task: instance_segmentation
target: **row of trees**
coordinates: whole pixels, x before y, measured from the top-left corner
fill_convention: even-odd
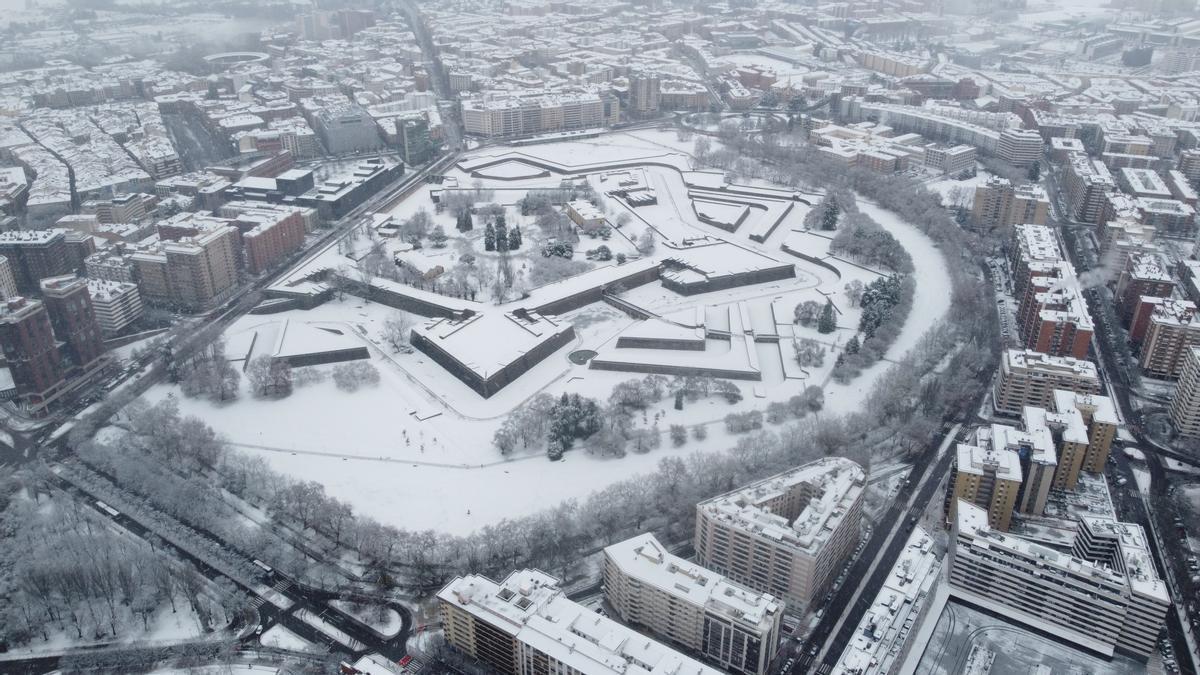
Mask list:
[[[6,506],[0,514],[0,634],[0,641],[12,647],[36,640],[50,640],[53,634],[62,632],[77,640],[114,640],[149,630],[151,618],[169,606],[173,614],[188,606],[197,620],[197,632],[223,627],[244,605],[244,599],[231,584],[213,586],[193,567],[174,560],[162,549],[153,549],[140,541],[116,535],[93,510],[65,496],[42,505],[40,490],[44,488],[31,466],[0,486],[6,494]]]
[[[898,336],[911,310],[916,285],[910,276],[893,275],[879,278],[867,285],[860,301],[862,312],[858,328],[862,338],[860,344],[859,335],[853,336],[839,356],[832,373],[835,380],[841,383],[847,382],[858,376],[862,370],[872,365],[882,358]]]
[[[913,265],[911,257],[890,232],[886,231],[868,215],[861,213],[853,213],[845,216],[840,227],[831,244],[830,251],[867,265],[881,267],[893,272],[904,273],[912,273]]]

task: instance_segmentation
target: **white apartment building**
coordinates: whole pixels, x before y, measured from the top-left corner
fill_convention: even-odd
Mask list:
[[[1101,389],[1097,368],[1092,362],[1071,357],[1052,356],[1031,350],[1008,349],[1003,353],[999,370],[993,389],[993,407],[999,413],[1018,417],[1025,406],[1050,407],[1054,390],[1058,389],[1084,394],[1099,394]]]
[[[751,675],[765,675],[778,644],[783,605],[772,596],[732,583],[720,575],[669,553],[652,534],[647,533],[607,547],[604,551],[604,598],[623,622],[645,627],[669,641],[705,657],[726,671]]]
[[[1190,346],[1185,355],[1183,364],[1170,407],[1170,415],[1178,433],[1182,436],[1192,438],[1200,437],[1200,347]]]
[[[930,608],[937,605],[934,595],[943,580],[941,562],[934,547],[934,539],[919,526],[914,528],[903,550],[871,605],[863,616],[830,675],[893,675],[899,672],[913,645],[911,637],[919,631],[927,616],[937,621],[937,613],[930,615]]]
[[[1062,553],[1021,538],[996,531],[989,527],[986,511],[966,502],[959,502],[948,555],[950,595],[963,601],[996,612],[1009,619],[1052,634],[1060,638],[1109,658],[1117,648],[1144,657],[1143,644],[1153,645],[1165,617],[1165,610],[1154,625],[1148,619],[1145,605],[1161,591],[1162,606],[1169,604],[1164,586],[1156,580],[1131,582],[1130,578],[1110,566]],[[1136,574],[1145,575],[1145,567],[1139,567]]]
[[[566,598],[557,579],[539,570],[528,569],[513,572],[500,583],[479,575],[455,578],[437,594],[446,643],[477,660],[490,671],[508,675],[645,675],[668,673],[675,675],[720,675],[720,671],[700,663]]]
[[[143,313],[143,307],[137,285],[133,283],[112,281],[97,279],[88,279],[88,288],[97,321],[103,335],[109,337],[119,334],[122,330],[139,319]]]
[[[509,97],[462,101],[463,122],[466,133],[488,137],[515,136],[602,127],[605,123],[604,102],[597,94],[555,94],[529,97]]]
[[[1040,134],[1033,130],[1008,129],[1001,132],[998,139],[996,154],[1002,159],[1018,166],[1029,166],[1038,161],[1041,156],[1043,142]]]
[[[857,545],[865,478],[862,467],[846,458],[825,458],[756,482],[697,504],[695,548],[699,564],[728,577],[733,581],[783,599],[791,611],[798,613],[829,588],[847,558]]]
[[[1148,656],[1156,650],[1156,639],[1163,625],[1171,604],[1166,584],[1158,577],[1144,529],[1137,524],[1120,522],[1107,518],[1085,516],[1079,522],[1073,552],[1076,556],[1108,566],[1125,577],[1129,585],[1129,605],[1117,645],[1118,649],[1143,657]]]

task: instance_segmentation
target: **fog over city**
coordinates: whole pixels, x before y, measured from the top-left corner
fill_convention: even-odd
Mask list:
[[[672,675],[1196,674],[1200,655],[1200,8],[1195,0],[0,0],[0,673]]]

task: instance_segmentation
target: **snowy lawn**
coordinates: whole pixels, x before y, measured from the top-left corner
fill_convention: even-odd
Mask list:
[[[382,606],[362,605],[351,601],[339,600],[330,600],[330,605],[352,616],[367,625],[380,634],[388,637],[396,635],[401,629],[403,624],[400,615],[396,610]]]

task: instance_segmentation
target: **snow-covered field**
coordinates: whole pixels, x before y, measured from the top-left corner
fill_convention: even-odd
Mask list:
[[[400,615],[396,610],[389,608],[381,608],[368,606],[364,607],[349,601],[339,600],[330,600],[330,605],[352,616],[368,625],[377,632],[385,636],[392,636],[398,633],[403,625]]]
[[[263,633],[260,638],[260,642],[263,646],[296,651],[303,651],[318,650],[315,646],[281,625],[275,625]]]
[[[298,386],[290,397],[280,400],[253,399],[245,384],[239,400],[223,405],[181,397],[177,388],[160,384],[145,395],[152,401],[175,394],[184,413],[200,415],[242,452],[259,455],[282,474],[323,484],[329,494],[349,502],[357,512],[402,528],[467,533],[505,518],[520,517],[653,469],[664,457],[727,450],[737,441],[725,432],[723,420],[728,413],[759,409],[800,393],[808,386],[825,384],[838,352],[857,327],[859,310],[845,301],[843,286],[853,278],[868,283],[878,274],[834,259],[838,274],[779,250],[784,241],[819,259],[827,255],[828,238],[799,233],[806,207],[799,203],[764,243],[750,242],[745,226],[730,234],[697,222],[678,171],[660,164],[690,168],[688,156],[669,147],[682,145],[673,132],[641,131],[591,140],[520,148],[521,154],[561,163],[631,162],[643,157],[659,163],[645,170],[660,193],[654,224],[672,233],[665,238],[704,234],[795,265],[797,277],[683,297],[654,282],[623,293],[621,298],[660,314],[693,313],[702,304],[711,317],[744,311],[758,332],[774,329],[782,336],[778,343],[756,343],[762,382],[738,381],[745,399],[733,406],[713,396],[675,410],[670,396],[651,407],[636,425],[657,430],[664,439],[660,449],[604,460],[577,448],[559,462],[548,462],[541,449],[502,457],[490,441],[507,414],[534,394],[576,393],[605,401],[615,384],[644,376],[636,373],[593,370],[566,359],[577,349],[601,350],[637,321],[607,305],[596,303],[558,317],[575,325],[576,338],[496,394],[485,400],[421,352],[397,353],[384,340],[384,323],[402,312],[350,296],[308,310],[241,318],[226,331],[230,354],[269,344],[279,322],[340,331],[339,340],[366,346],[381,376],[379,385],[345,393],[330,380]],[[949,279],[940,250],[924,235],[889,212],[860,200],[860,207],[894,235],[917,262],[915,308],[887,358],[898,359],[946,312],[950,296]],[[836,332],[827,335],[790,323],[792,309],[803,300],[823,301],[830,296],[841,311]],[[853,411],[889,364],[881,362],[847,386],[826,384],[827,410]],[[794,365],[791,335],[818,340],[827,347],[824,366],[803,371]],[[673,447],[667,433],[670,425],[706,426],[708,438]],[[423,207],[433,212],[426,193],[419,191],[392,214],[403,218]],[[499,157],[505,151],[490,147],[482,153]],[[547,182],[543,178],[503,182],[518,183]],[[600,177],[594,172],[587,177],[600,188]],[[462,184],[474,180],[461,173]],[[447,232],[457,236],[451,220]]]

